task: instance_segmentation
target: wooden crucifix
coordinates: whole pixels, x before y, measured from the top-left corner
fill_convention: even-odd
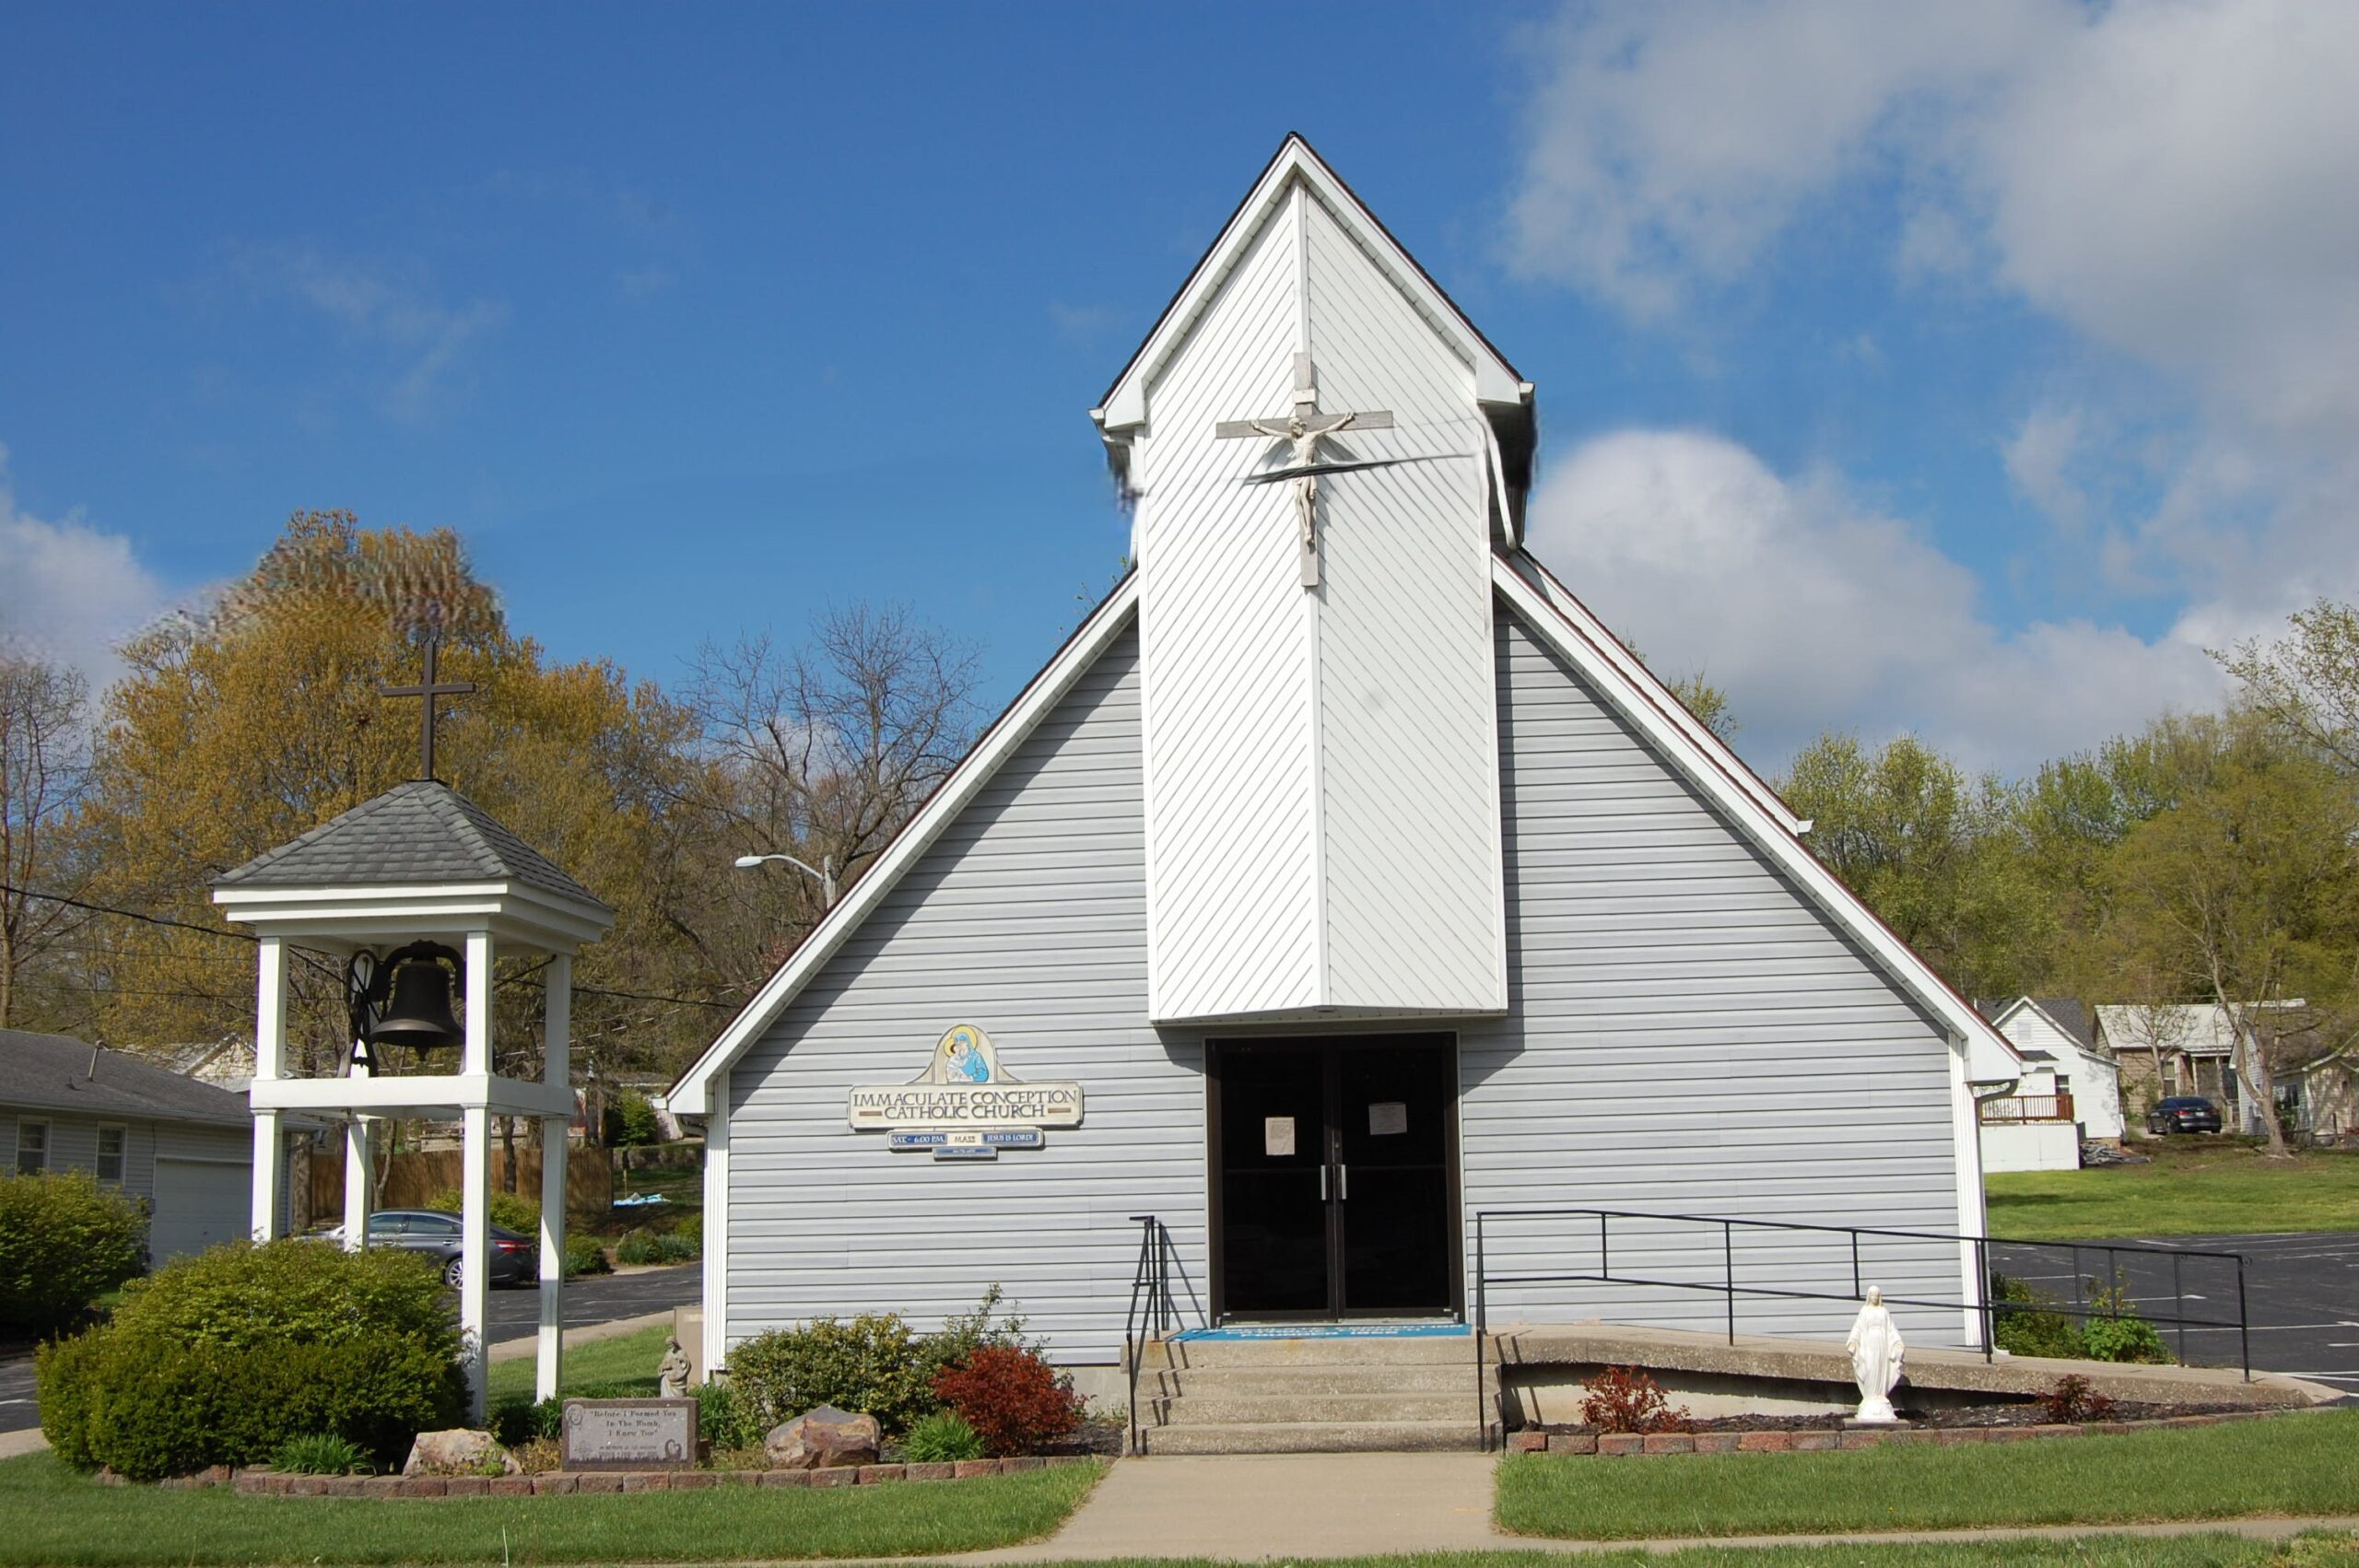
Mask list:
[[[418,697],[422,699],[421,750],[421,779],[431,781],[435,777],[435,734],[438,696],[471,694],[478,688],[472,683],[437,683],[438,638],[430,636],[423,643],[423,679],[420,685],[405,686],[380,685],[380,696],[389,697]]]
[[[1294,357],[1295,386],[1291,414],[1282,418],[1218,421],[1214,433],[1221,439],[1259,437],[1289,441],[1293,458],[1288,467],[1255,476],[1265,482],[1289,478],[1294,482],[1300,556],[1300,584],[1307,589],[1320,583],[1317,514],[1319,474],[1342,466],[1319,462],[1320,442],[1348,427],[1366,429],[1391,428],[1394,418],[1390,411],[1323,413],[1319,410],[1316,370],[1311,355],[1300,352]]]

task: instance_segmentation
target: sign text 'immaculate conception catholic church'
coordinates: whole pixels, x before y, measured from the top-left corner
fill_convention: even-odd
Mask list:
[[[1002,1148],[1036,1148],[1043,1145],[1046,1127],[1077,1127],[1083,1118],[1083,1090],[1073,1082],[1027,1082],[1003,1074],[988,1035],[978,1025],[960,1024],[945,1033],[924,1074],[907,1083],[851,1088],[847,1118],[853,1130],[888,1130],[890,1148],[903,1152],[930,1152],[937,1159],[993,1159]]]

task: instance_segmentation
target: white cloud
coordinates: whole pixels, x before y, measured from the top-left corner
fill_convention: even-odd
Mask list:
[[[2122,630],[2075,620],[2003,631],[1978,614],[1976,577],[1907,523],[1863,505],[1832,474],[1780,477],[1743,447],[1714,436],[1686,432],[1627,431],[1590,441],[1555,467],[1532,507],[1531,546],[1668,678],[1700,671],[1730,694],[1742,726],[1740,749],[1771,769],[1824,728],[1853,729],[1874,739],[1914,731],[1976,766],[2024,771],[2046,757],[2085,747],[2165,708],[2209,705],[2224,688],[2199,638],[2177,632],[2151,644]]]
[[[1983,0],[1966,6],[1893,6],[1879,0],[1701,0],[1625,9],[1573,8],[1549,37],[1505,244],[1518,272],[1578,287],[1642,322],[1669,322],[1741,284],[1783,239],[1837,206],[1886,219],[1893,272],[1902,284],[1958,283],[2008,292],[2071,330],[2081,358],[2033,372],[2021,423],[1992,439],[2008,476],[2117,591],[2168,595],[2187,643],[2264,633],[2309,598],[2359,594],[2359,535],[2349,497],[2359,486],[2359,6],[2294,0]],[[2081,644],[2059,673],[2096,692],[2138,643],[2103,631],[2035,627],[1995,645],[2001,663]],[[2151,390],[2123,392],[2125,365],[2183,402],[2158,420]],[[2098,731],[2136,721],[2126,707]],[[1799,505],[1820,481],[1787,487]]]
[[[248,246],[236,252],[235,266],[250,286],[269,296],[295,300],[339,324],[349,340],[374,356],[369,373],[381,410],[395,419],[415,424],[437,413],[457,375],[463,355],[477,338],[507,321],[506,305],[483,298],[454,305],[435,298],[422,287],[373,265],[329,258],[309,246]]]
[[[38,518],[18,508],[7,473],[7,448],[0,445],[0,646],[71,665],[84,673],[94,697],[123,672],[116,644],[151,621],[165,607],[165,591],[139,560],[129,538],[96,528],[74,514],[54,521]]]

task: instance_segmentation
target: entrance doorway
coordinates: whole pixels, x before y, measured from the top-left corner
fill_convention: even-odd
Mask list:
[[[1215,1041],[1210,1047],[1214,1288],[1215,1312],[1225,1320],[1454,1316],[1460,1309],[1455,1043],[1447,1034]]]

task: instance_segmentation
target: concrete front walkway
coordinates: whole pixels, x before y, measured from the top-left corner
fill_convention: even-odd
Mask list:
[[[2162,1536],[2224,1534],[2273,1540],[2313,1529],[2359,1530],[2359,1518],[2212,1520],[2154,1524],[1602,1542],[1512,1536],[1495,1531],[1491,1520],[1496,1457],[1478,1454],[1149,1457],[1121,1460],[1061,1531],[1046,1540],[945,1559],[963,1565],[1203,1557],[1247,1562],[1452,1551],[1663,1552],[1693,1548],[1993,1541],[2100,1535]]]

